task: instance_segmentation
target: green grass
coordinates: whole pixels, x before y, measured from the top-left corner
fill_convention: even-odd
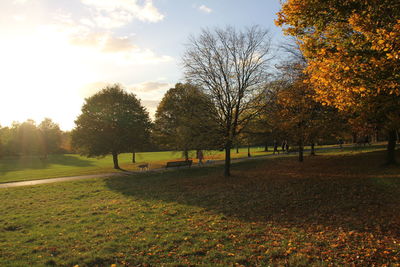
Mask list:
[[[238,163],[233,166],[233,176],[228,179],[221,176],[222,166],[178,170],[164,173],[143,173],[124,177],[96,179],[0,190],[0,266],[74,266],[109,266],[113,264],[135,266],[187,266],[191,265],[210,266],[338,266],[348,265],[365,266],[391,264],[395,267],[400,260],[400,166],[382,167],[383,152],[356,153],[343,155],[308,157],[302,165],[293,157],[279,157]]]
[[[73,154],[64,154],[62,155],[49,155],[48,160],[42,160],[38,157],[5,158],[0,160],[0,183],[4,182],[21,181],[36,179],[40,179],[80,175],[119,172],[113,169],[112,160],[112,156],[107,156],[103,158],[89,158]],[[182,152],[175,152],[167,151],[165,152],[149,152],[137,153],[136,158],[136,164],[131,164],[132,154],[127,153],[119,155],[119,159],[120,167],[126,170],[137,170],[140,162],[149,162],[151,168],[159,168],[165,165],[165,161],[182,160]],[[222,159],[224,153],[220,151],[207,151],[204,156],[208,159],[215,160]],[[238,154],[232,150],[232,154],[233,158],[242,157],[247,157],[247,149],[241,148]],[[262,148],[254,147],[251,151],[257,155],[262,155],[269,154],[262,151]],[[194,158],[196,153],[191,151],[190,156]]]
[[[38,157],[5,158],[0,160],[0,183],[9,182],[51,178],[58,177],[75,176],[91,174],[97,174],[119,172],[113,168],[111,155],[103,158],[90,158],[84,157],[74,154],[65,154],[63,155],[49,155],[48,160],[42,160]],[[150,168],[162,168],[167,161],[182,160],[182,152],[177,152],[166,151],[164,152],[151,152],[137,153],[136,158],[137,164],[131,164],[131,154],[123,154],[119,155],[120,168],[131,171],[138,170],[138,165],[142,162],[146,162],[150,163]],[[317,150],[317,154],[332,154],[355,153],[380,150],[385,149],[382,143],[377,145],[356,148],[348,146],[341,150],[331,146],[324,146],[322,150]],[[222,160],[224,157],[224,152],[220,151],[205,151],[205,160]],[[262,147],[252,147],[251,152],[252,156],[263,156],[272,154],[271,146],[269,152],[264,152]],[[236,149],[232,149],[232,158],[247,158],[247,148],[240,148],[237,154]],[[190,157],[195,159],[195,152],[191,151]],[[288,156],[281,153],[280,156]],[[293,152],[289,155],[294,156]]]

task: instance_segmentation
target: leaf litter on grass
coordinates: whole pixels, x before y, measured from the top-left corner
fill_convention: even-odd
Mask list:
[[[14,189],[8,189],[0,194],[1,208],[0,231],[4,237],[0,240],[1,262],[7,264],[29,263],[39,266],[51,261],[57,265],[102,266],[112,264],[131,266],[162,265],[241,265],[245,266],[284,265],[294,266],[327,265],[356,265],[360,266],[387,265],[398,266],[399,261],[400,223],[399,219],[400,189],[400,167],[383,168],[380,164],[381,152],[355,155],[308,157],[302,165],[293,158],[255,161],[236,164],[233,169],[233,178],[224,178],[219,167],[175,171],[156,174],[148,173],[134,176]],[[15,231],[7,231],[7,225],[11,227]]]

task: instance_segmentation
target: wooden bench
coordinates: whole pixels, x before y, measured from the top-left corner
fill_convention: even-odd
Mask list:
[[[189,161],[179,161],[167,162],[166,167],[166,168],[175,167],[187,166],[191,167],[193,161],[191,160],[187,160]]]

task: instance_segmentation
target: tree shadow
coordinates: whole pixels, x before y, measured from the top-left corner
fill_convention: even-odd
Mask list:
[[[9,172],[16,171],[32,170],[45,169],[49,168],[53,165],[73,166],[78,167],[88,167],[95,166],[92,161],[83,159],[73,155],[63,154],[59,154],[57,155],[50,155],[45,159],[38,156],[13,157],[5,158],[0,160],[0,175],[4,175]]]
[[[117,178],[106,179],[106,185],[111,189],[136,199],[165,201],[200,207],[212,212],[222,214],[227,217],[245,222],[256,222],[278,224],[284,227],[308,227],[352,230],[400,238],[400,219],[399,215],[400,199],[400,167],[396,166],[388,169],[380,166],[381,152],[346,156],[322,156],[317,158],[307,157],[303,165],[292,158],[280,158],[237,163],[233,168],[233,177],[228,178],[222,177],[222,167],[195,168],[161,173],[149,173]]]

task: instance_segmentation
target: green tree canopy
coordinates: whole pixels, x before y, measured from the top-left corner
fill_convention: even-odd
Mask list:
[[[37,155],[42,152],[41,145],[40,134],[37,128],[36,123],[33,119],[29,119],[24,122],[20,124],[18,123],[13,124],[14,132],[14,147],[19,155]]]
[[[118,84],[107,87],[94,95],[88,98],[82,108],[82,113],[75,122],[76,126],[72,133],[72,144],[81,154],[91,157],[100,157],[109,154],[113,154],[114,168],[119,169],[118,160],[118,154],[125,152],[131,152],[142,147],[148,142],[151,124],[148,113],[134,94],[125,92]]]
[[[59,151],[60,150],[61,140],[62,131],[60,129],[59,125],[55,123],[49,118],[46,118],[39,124],[38,129],[40,134],[41,140],[41,149],[44,156],[46,158],[49,153],[54,153]]]
[[[218,128],[217,121],[215,117],[214,106],[210,98],[197,87],[190,84],[183,84],[179,83],[167,91],[159,105],[155,116],[154,135],[155,139],[161,148],[170,149],[184,152],[186,159],[188,158],[188,151],[194,149],[198,150],[214,148],[220,146],[221,139],[218,133]]]

